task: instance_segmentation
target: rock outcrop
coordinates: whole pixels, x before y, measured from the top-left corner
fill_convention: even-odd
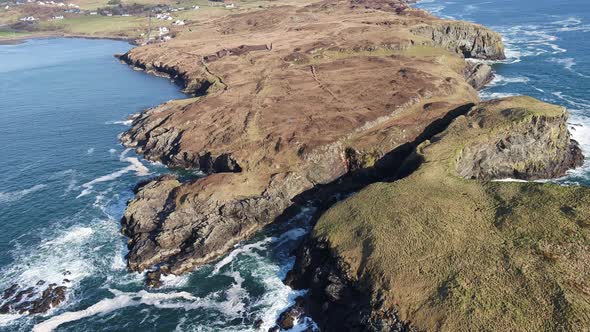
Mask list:
[[[136,67],[178,79],[187,90],[206,90],[206,95],[166,103],[137,116],[128,132],[122,134],[122,142],[152,160],[162,162],[170,167],[199,168],[210,175],[184,183],[174,178],[157,179],[141,187],[127,208],[123,220],[123,233],[129,237],[129,268],[140,271],[155,267],[163,273],[179,274],[214,259],[280,216],[301,195],[320,185],[334,183],[347,174],[375,167],[376,162],[415,141],[432,124],[455,115],[455,110],[478,101],[477,93],[465,78],[465,52],[457,50],[412,30],[428,25],[450,24],[417,10],[383,10],[342,1],[324,1],[307,5],[274,7],[245,14],[233,15],[201,25],[197,34],[186,31],[167,43],[135,48],[120,58]],[[232,52],[233,56],[218,57],[212,62],[203,61],[203,57],[225,49],[239,49],[239,45],[259,45],[272,44],[272,50],[256,52]],[[500,57],[501,43],[497,49],[476,46],[471,53],[478,57]],[[470,23],[462,23],[453,33],[464,27],[477,38],[496,35]]]
[[[434,44],[464,55],[465,58],[469,58],[495,60],[501,60],[505,59],[504,48],[501,35],[482,26],[470,23],[455,21],[444,21],[433,24],[426,24],[412,28],[412,32],[429,38]]]
[[[471,116],[478,119],[474,125],[480,126],[483,131],[491,128],[495,133],[495,137],[486,137],[480,142],[463,147],[457,161],[457,173],[464,178],[488,180],[493,179],[512,178],[525,180],[555,178],[565,175],[566,171],[582,165],[584,158],[577,143],[571,140],[567,125],[567,110],[563,107],[538,103],[533,98],[521,97],[517,101],[513,99],[505,100],[497,100],[485,103],[471,111]],[[508,126],[499,125],[496,121],[490,121],[487,112],[496,112],[500,108],[504,117],[511,118]]]
[[[40,280],[35,286],[23,287],[15,283],[3,291],[0,307],[0,314],[41,314],[45,313],[51,309],[56,307],[66,299],[66,286],[70,281],[64,278],[63,285],[58,285],[54,283],[45,286],[45,281]]]
[[[579,150],[565,128],[567,116],[563,109],[524,96],[481,103],[464,116],[458,117],[445,131],[419,146],[415,155],[407,161],[421,164],[409,176],[393,182],[373,184],[335,206],[322,215],[305,247],[301,249],[288,281],[294,286],[310,288],[308,302],[317,304],[308,311],[324,331],[355,330],[378,331],[396,329],[397,325],[372,323],[383,313],[395,313],[395,322],[407,322],[401,329],[448,331],[487,330],[552,330],[579,331],[590,325],[590,255],[590,218],[590,189],[583,187],[565,187],[554,184],[486,181],[504,174],[496,170],[512,165],[536,165],[519,174],[523,178],[536,178],[550,174],[559,176],[563,165],[573,167],[579,164]],[[479,150],[480,144],[505,141],[507,132],[513,138],[506,146],[511,152],[501,153],[492,148],[490,157],[481,160],[482,153],[466,153]],[[365,303],[363,312],[331,295],[335,288],[340,295],[356,290]],[[478,165],[474,180],[464,178],[466,170],[470,175],[474,164]],[[546,156],[539,157],[539,148],[547,150]]]
[[[494,73],[492,68],[488,65],[483,63],[470,62],[465,71],[465,77],[467,81],[474,89],[479,90],[484,87],[492,81],[494,77]]]

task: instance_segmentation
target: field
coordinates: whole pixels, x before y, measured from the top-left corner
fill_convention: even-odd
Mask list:
[[[84,16],[73,18],[69,18],[59,21],[47,21],[40,24],[43,30],[48,30],[61,31],[67,34],[98,36],[110,36],[133,37],[138,36],[146,30],[147,24],[147,18],[143,17],[126,17],[114,16],[110,17],[96,15],[98,16]]]

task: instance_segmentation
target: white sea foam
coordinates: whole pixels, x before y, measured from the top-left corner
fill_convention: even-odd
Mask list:
[[[50,332],[62,325],[66,323],[75,321],[96,315],[103,315],[126,307],[142,305],[165,306],[167,301],[176,300],[185,300],[193,301],[198,299],[186,292],[164,293],[152,293],[145,291],[140,291],[136,293],[126,293],[111,289],[110,290],[115,296],[114,298],[104,299],[83,310],[63,313],[55,316],[34,326],[32,332]],[[173,304],[179,307],[178,303]]]
[[[493,79],[491,83],[490,81],[490,86],[504,86],[510,84],[526,84],[530,82],[530,78],[523,76],[509,77],[503,76],[499,74],[495,74]]]
[[[569,130],[573,139],[578,142],[582,151],[585,156],[590,156],[590,117],[584,115],[585,111],[575,110],[570,110],[571,115],[569,122]],[[578,184],[577,179],[583,179],[585,182],[590,180],[590,160],[586,158],[584,165],[576,169],[568,171],[567,176],[558,181],[565,184]]]
[[[555,63],[562,65],[565,69],[572,71],[573,66],[577,65],[576,64],[576,62],[574,58],[550,58],[549,61]]]
[[[127,119],[129,120],[125,120],[111,121],[107,122],[104,124],[111,125],[115,124],[119,125],[130,126],[132,124],[133,120]]]
[[[189,280],[189,274],[185,274],[180,276],[170,275],[164,275],[160,278],[163,283],[163,284],[161,288],[167,289],[165,288],[178,288],[186,286]]]
[[[590,101],[585,99],[580,98],[571,96],[563,93],[563,92],[558,91],[552,93],[554,96],[564,101],[568,104],[573,108],[578,109],[583,109],[590,110]]]
[[[482,100],[488,100],[516,96],[519,94],[513,93],[491,92],[484,90],[480,92],[480,96]]]
[[[115,172],[102,176],[91,181],[86,183],[82,184],[83,190],[77,197],[78,198],[85,196],[91,193],[95,185],[99,183],[111,181],[116,179],[130,172],[135,172],[137,176],[146,176],[150,174],[149,169],[141,163],[139,159],[135,157],[128,157],[126,156],[131,149],[127,149],[122,152],[120,156],[120,160],[126,162],[130,163],[130,165]]]
[[[95,149],[93,148],[89,148],[87,151],[87,155],[90,155],[94,153]]]
[[[276,241],[276,238],[272,237],[269,237],[257,242],[245,245],[239,245],[232,251],[216,264],[212,273],[212,274],[216,274],[225,266],[229,264],[237,257],[242,254],[250,254],[254,249],[261,250],[265,250],[267,244]]]
[[[0,204],[4,203],[8,203],[17,201],[28,195],[39,191],[42,190],[48,186],[44,184],[38,184],[29,188],[21,190],[9,192],[0,192]]]

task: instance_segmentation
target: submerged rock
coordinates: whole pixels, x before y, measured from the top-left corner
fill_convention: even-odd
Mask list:
[[[52,284],[42,290],[36,287],[29,287],[16,292],[20,287],[16,283],[9,288],[10,292],[5,291],[3,300],[6,300],[0,306],[0,314],[39,314],[44,313],[60,305],[66,298],[66,286],[56,286],[56,284]],[[36,286],[41,286],[45,283],[40,280]]]
[[[391,183],[375,183],[328,210],[317,223],[311,239],[298,255],[290,280],[293,286],[310,287],[309,297],[325,310],[310,311],[318,323],[326,332],[343,317],[338,296],[331,296],[327,286],[332,280],[330,274],[317,271],[334,271],[348,290],[357,292],[363,310],[354,310],[345,302],[347,317],[357,317],[340,328],[378,331],[390,329],[373,323],[388,313],[397,313],[399,320],[418,330],[454,331],[501,330],[509,331],[544,330],[580,331],[590,325],[590,255],[590,228],[585,220],[590,220],[590,189],[585,187],[523,182],[493,182],[489,180],[515,173],[525,179],[560,175],[564,169],[579,165],[579,148],[569,137],[566,125],[567,115],[564,109],[525,97],[516,97],[482,103],[454,121],[447,130],[419,146],[413,159],[421,161],[416,170],[407,177]],[[497,142],[509,142],[497,148]]]
[[[162,284],[161,277],[161,273],[158,269],[158,271],[151,271],[146,273],[146,285],[150,288],[157,288],[161,286]]]

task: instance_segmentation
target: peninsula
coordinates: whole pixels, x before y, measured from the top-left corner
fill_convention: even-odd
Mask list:
[[[139,183],[122,219],[122,232],[128,240],[127,265],[131,271],[146,272],[148,287],[159,287],[161,275],[180,275],[215,260],[268,225],[288,219],[304,204],[311,202],[318,207],[317,224],[297,252],[295,265],[285,282],[294,288],[310,290],[279,318],[276,329],[289,329],[300,315],[311,316],[323,331],[581,330],[590,325],[589,188],[526,181],[560,177],[583,163],[582,152],[568,131],[566,109],[523,96],[482,102],[477,92],[493,79],[492,69],[484,60],[505,60],[502,36],[478,24],[437,18],[403,0],[282,0],[207,4],[215,14],[197,15],[205,3],[153,5],[107,4],[107,8],[73,13],[85,29],[75,30],[66,24],[10,23],[12,33],[27,31],[27,36],[60,35],[133,39],[139,46],[116,57],[133,68],[174,80],[188,97],[170,101],[131,117],[132,125],[121,137],[122,143],[152,161],[180,170],[199,170],[207,175],[188,179],[172,174]],[[100,32],[85,25],[95,15],[139,22]],[[42,312],[63,301],[63,288],[53,305],[48,292]],[[16,312],[9,304],[2,312]]]

